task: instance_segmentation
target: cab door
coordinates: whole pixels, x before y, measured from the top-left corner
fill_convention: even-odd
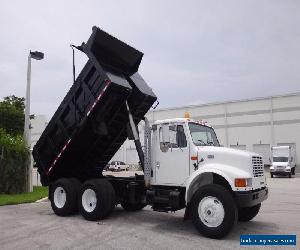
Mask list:
[[[155,175],[155,179],[156,185],[168,185],[183,186],[185,182],[189,176],[189,147],[188,138],[186,135],[187,129],[184,124],[168,124],[169,131],[168,136],[169,138],[168,142],[163,142],[163,126],[167,125],[159,125],[157,128],[156,152],[154,161]]]

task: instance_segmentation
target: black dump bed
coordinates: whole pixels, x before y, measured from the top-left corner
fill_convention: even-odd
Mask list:
[[[87,43],[81,46],[81,50],[87,55],[89,59],[52,118],[33,149],[33,156],[41,176],[41,181],[43,185],[62,177],[75,177],[81,179],[100,177],[103,169],[127,138],[129,131],[129,123],[126,100],[137,125],[151,107],[156,100],[156,96],[142,78],[137,71],[143,55],[142,53],[108,34],[96,27],[93,27],[93,32]]]

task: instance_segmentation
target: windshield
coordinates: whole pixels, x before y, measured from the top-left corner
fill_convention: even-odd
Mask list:
[[[288,157],[273,157],[273,162],[288,162]]]
[[[216,135],[213,129],[209,127],[195,123],[189,123],[189,128],[193,142],[196,146],[220,146]]]

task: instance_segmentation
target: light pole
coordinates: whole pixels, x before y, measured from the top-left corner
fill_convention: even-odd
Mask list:
[[[30,151],[30,157],[27,169],[27,182],[26,180],[27,188],[27,192],[31,192],[33,191],[32,182],[32,165],[33,161],[32,160],[31,147],[31,143],[30,122],[30,94],[31,74],[31,58],[38,60],[42,60],[44,58],[44,54],[41,52],[36,51],[34,52],[30,51],[28,57],[27,79],[26,95],[25,104],[25,113],[24,132],[24,136],[25,142]]]

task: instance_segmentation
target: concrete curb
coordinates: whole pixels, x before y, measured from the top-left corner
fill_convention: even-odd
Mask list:
[[[43,198],[34,202],[38,203],[40,202],[44,202],[48,201],[48,197],[44,197],[46,198]]]

